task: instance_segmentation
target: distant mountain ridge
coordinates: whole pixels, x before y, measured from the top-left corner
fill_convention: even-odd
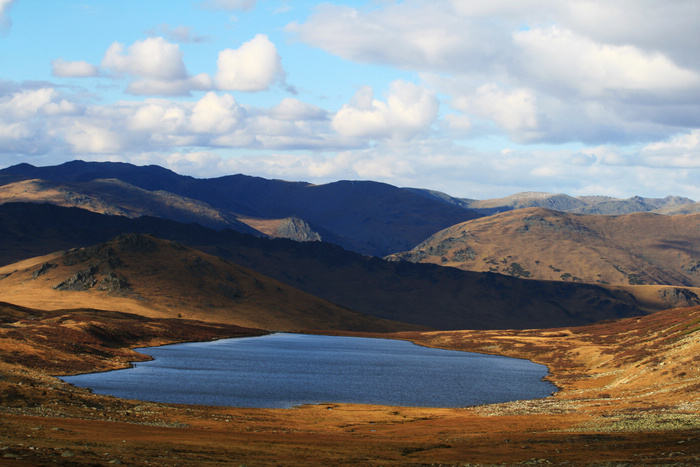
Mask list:
[[[51,167],[35,167],[24,163],[0,171],[0,186],[31,180],[38,180],[66,183],[84,183],[102,179],[113,179],[152,192],[164,192],[205,203],[211,207],[237,216],[270,219],[298,218],[306,223],[309,231],[315,232],[325,240],[364,254],[380,256],[411,248],[437,231],[463,221],[479,217],[476,213],[383,183],[364,181],[340,181],[319,186],[304,182],[289,182],[242,175],[233,175],[210,179],[199,179],[180,175],[158,166],[139,167],[126,163],[74,161]]]
[[[564,212],[586,214],[617,215],[639,212],[656,212],[664,214],[699,212],[700,207],[696,206],[694,201],[688,198],[677,196],[668,196],[664,198],[647,198],[636,196],[626,199],[621,199],[605,196],[583,196],[573,197],[562,193],[555,194],[543,192],[524,192],[511,195],[506,197],[482,200],[463,198],[458,198],[436,191],[412,188],[406,188],[412,192],[485,215],[491,215],[512,210],[537,207]]]

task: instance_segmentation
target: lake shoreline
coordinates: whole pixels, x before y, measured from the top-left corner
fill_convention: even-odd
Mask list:
[[[654,465],[670,463],[692,465],[700,461],[700,425],[698,421],[700,369],[689,362],[699,354],[694,323],[700,318],[700,308],[671,310],[649,316],[576,328],[516,331],[456,331],[381,335],[439,347],[516,356],[537,362],[547,361],[552,378],[562,390],[552,397],[459,409],[433,409],[343,404],[323,404],[287,409],[243,409],[149,403],[98,395],[59,382],[49,375],[58,373],[56,365],[75,370],[119,367],[135,356],[123,347],[99,346],[88,333],[73,334],[83,328],[77,316],[68,324],[29,321],[22,327],[3,330],[2,345],[10,345],[0,359],[1,435],[4,440],[5,453],[23,458],[18,462],[41,463],[103,464],[116,461],[140,466],[147,459],[150,465],[212,465],[223,462],[257,465],[300,465],[319,464],[349,465],[464,464],[491,464],[542,461],[583,465],[617,462]],[[180,328],[182,341],[198,333],[210,333],[208,339],[236,332],[234,328],[170,321],[122,321],[110,323],[133,335],[130,348],[172,341]],[[38,335],[52,336],[49,348]],[[22,347],[21,361],[15,350]],[[92,315],[86,323],[97,323]]]
[[[136,369],[136,361],[130,368],[114,373],[104,372],[60,377],[62,381],[81,387],[88,387],[95,393],[145,401],[230,407],[285,408],[324,402],[372,404],[411,407],[456,408],[518,400],[549,397],[557,388],[543,380],[548,370],[544,367],[526,360],[468,352],[460,352],[421,346],[404,340],[294,333],[276,333],[247,339],[225,339],[208,342],[184,343],[160,347],[132,349],[150,358]]]

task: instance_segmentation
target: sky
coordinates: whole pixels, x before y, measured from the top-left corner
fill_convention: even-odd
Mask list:
[[[54,165],[75,159],[161,165],[181,174],[207,178],[239,173],[275,179],[324,183],[340,180],[376,180],[397,186],[426,188],[465,198],[488,199],[526,191],[622,197],[679,195],[700,201],[700,0],[385,0],[320,2],[273,0],[0,0],[0,169],[24,162],[37,166]]]

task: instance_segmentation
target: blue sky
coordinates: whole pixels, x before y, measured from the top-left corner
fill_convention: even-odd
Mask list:
[[[562,192],[572,195],[649,196],[684,195],[700,201],[700,3],[696,0],[491,0],[432,0],[325,2],[254,0],[100,1],[0,0],[0,168],[24,162],[36,165],[51,165],[74,159],[156,164],[196,177],[213,177],[235,173],[322,183],[343,179],[366,179],[443,191],[454,196],[485,199],[526,191]]]

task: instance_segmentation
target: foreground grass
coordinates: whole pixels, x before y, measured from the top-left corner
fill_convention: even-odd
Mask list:
[[[647,316],[576,328],[520,331],[469,331],[400,333],[380,336],[407,339],[423,345],[525,358],[547,365],[560,391],[553,397],[460,409],[434,409],[359,405],[321,404],[290,409],[251,409],[157,404],[97,395],[61,382],[51,375],[119,368],[143,357],[130,348],[174,342],[260,334],[265,331],[185,320],[159,320],[99,310],[64,310],[51,313],[0,304],[0,432],[0,463],[70,465],[130,464],[135,465],[445,465],[542,463],[666,465],[693,465],[700,462],[700,381],[698,337],[700,308],[670,310]]]

